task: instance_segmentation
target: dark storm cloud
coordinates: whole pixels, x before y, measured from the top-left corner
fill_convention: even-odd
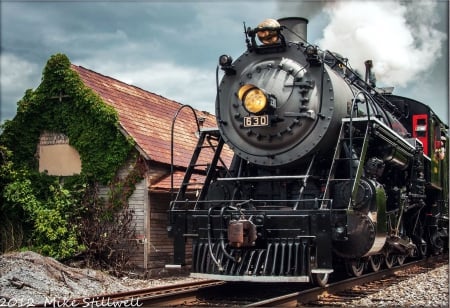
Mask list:
[[[34,56],[47,58],[46,53],[56,50],[61,50],[81,59],[95,55],[106,54],[110,57],[114,56],[114,52],[117,48],[122,56],[125,48],[132,48],[134,44],[145,48],[125,52],[138,59],[160,45],[168,44],[174,37],[164,35],[164,23],[169,29],[168,20],[175,20],[179,23],[183,23],[185,18],[180,17],[180,11],[191,14],[189,8],[179,5],[167,10],[167,7],[159,4],[131,3],[116,3],[112,4],[100,2],[84,3],[71,2],[67,3],[44,2],[40,3],[21,2],[23,3],[5,3],[2,13],[6,19],[14,20],[9,16],[17,16],[17,20],[12,24],[6,20],[2,26],[3,52],[21,53],[27,59],[35,59]]]
[[[225,53],[237,58],[244,49],[243,21],[253,27],[266,18],[277,18],[289,16],[305,16],[310,19],[308,39],[315,44],[322,36],[322,30],[328,25],[329,17],[322,12],[324,7],[331,5],[336,1],[258,1],[223,1],[219,2],[205,1],[111,1],[25,2],[1,1],[1,8],[1,122],[14,116],[17,102],[28,88],[35,88],[39,85],[43,67],[50,56],[56,53],[64,53],[74,63],[183,103],[188,103],[199,109],[214,112],[215,88],[215,71],[218,57]],[[449,65],[441,57],[438,65],[424,73],[421,84],[402,89],[402,95],[418,95],[418,99],[427,99],[432,92],[433,98],[443,109],[448,103],[447,97],[448,79],[442,77]],[[448,3],[438,2],[442,16],[440,25],[448,23]],[[448,55],[448,49],[443,49],[441,54]]]
[[[50,55],[57,53],[65,53],[71,62],[178,101],[191,104],[200,109],[214,112],[215,88],[215,67],[220,54],[229,53],[236,57],[245,47],[242,22],[255,23],[266,17],[267,12],[274,12],[274,2],[264,2],[255,6],[253,2],[188,2],[176,1],[158,2],[154,1],[100,2],[51,2],[1,2],[1,66],[2,70],[1,121],[12,118],[16,110],[16,103],[23,95],[26,89],[38,87],[42,70]]]

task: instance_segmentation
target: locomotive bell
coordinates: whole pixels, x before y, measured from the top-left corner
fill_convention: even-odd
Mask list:
[[[280,27],[280,26],[279,22],[273,19],[266,19],[258,25],[257,29],[262,29],[259,31],[257,31],[257,35],[259,40],[265,45],[277,43],[279,39],[277,31],[271,29],[275,29]]]

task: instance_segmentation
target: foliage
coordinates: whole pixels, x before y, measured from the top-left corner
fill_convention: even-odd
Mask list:
[[[133,142],[122,135],[119,129],[118,116],[113,108],[105,104],[97,94],[83,84],[82,80],[72,68],[69,60],[64,54],[56,54],[51,57],[44,68],[42,81],[36,90],[27,90],[23,98],[19,101],[15,118],[2,124],[3,131],[0,137],[0,148],[2,156],[0,171],[1,196],[0,217],[8,226],[15,225],[22,227],[8,233],[20,235],[19,229],[23,231],[23,241],[17,241],[12,244],[2,244],[1,251],[17,248],[24,241],[34,249],[59,259],[71,256],[85,249],[90,249],[93,245],[87,245],[82,236],[85,227],[80,222],[92,225],[92,211],[98,211],[97,216],[112,217],[112,221],[119,223],[122,209],[126,208],[126,199],[114,196],[114,200],[121,199],[112,212],[102,206],[94,210],[92,206],[111,203],[107,200],[91,199],[92,188],[99,184],[111,184],[119,168],[128,158],[133,147]],[[81,174],[76,176],[61,178],[38,172],[37,147],[40,135],[45,131],[62,133],[68,136],[70,144],[79,152],[82,164]],[[120,181],[114,186],[133,187]],[[98,220],[99,225],[105,220]],[[5,226],[1,231],[3,237]],[[127,223],[126,228],[132,227]]]
[[[143,179],[145,171],[145,164],[138,156],[133,166],[124,180],[117,177],[111,182],[109,191],[110,197],[106,200],[99,198],[99,191],[98,186],[94,184],[89,186],[82,202],[84,205],[85,212],[79,218],[76,224],[80,226],[80,234],[83,244],[88,248],[84,254],[86,262],[90,267],[99,267],[105,269],[112,269],[116,275],[128,266],[129,256],[129,252],[136,249],[134,226],[132,221],[133,213],[132,209],[128,209],[127,201],[135,189],[135,185]],[[120,211],[120,215],[116,214]]]
[[[110,192],[109,201],[111,210],[115,210],[119,209],[124,206],[122,205],[127,203],[128,198],[131,196],[135,189],[135,185],[142,180],[145,174],[146,167],[145,163],[141,157],[137,156],[134,163],[132,167],[129,171],[127,175],[123,180],[116,176],[110,185]]]
[[[5,200],[4,195],[5,188],[8,184],[16,181],[17,177],[17,171],[15,171],[11,160],[12,152],[5,147],[0,145],[0,221],[2,222],[0,225],[0,252],[5,252],[17,249],[22,245],[23,235],[23,230],[21,222],[21,217],[24,215],[21,207],[14,204],[10,204]]]
[[[32,248],[37,251],[46,255],[59,259],[67,257],[82,249],[77,240],[76,227],[67,223],[67,218],[71,216],[72,204],[75,203],[69,191],[63,188],[57,182],[49,186],[49,199],[43,201],[36,198],[30,179],[24,177],[8,184],[5,188],[4,195],[7,203],[22,208],[28,220],[31,220],[33,227],[31,234]]]
[[[113,107],[106,105],[97,94],[84,85],[77,73],[71,69],[69,60],[65,55],[57,54],[50,58],[44,70],[42,82],[35,91],[27,90],[23,99],[18,102],[18,109],[14,120],[5,122],[3,134],[0,138],[0,143],[5,144],[14,154],[14,163],[32,169],[37,169],[38,164],[35,154],[40,134],[45,130],[64,134],[68,136],[71,145],[79,152],[82,162],[82,175],[105,184],[114,176],[119,166],[124,162],[133,146],[132,141],[125,138],[118,129],[118,117]]]
[[[67,218],[73,215],[73,205],[77,204],[76,200],[72,197],[70,192],[59,184],[56,178],[24,168],[16,169],[10,159],[13,154],[6,147],[0,146],[2,161],[0,168],[1,195],[0,216],[2,221],[1,228],[1,252],[11,251],[19,248],[24,244],[29,244],[30,248],[39,252],[59,259],[67,257],[82,249],[77,240],[76,227],[67,223]]]

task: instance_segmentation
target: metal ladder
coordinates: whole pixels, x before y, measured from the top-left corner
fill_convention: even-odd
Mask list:
[[[340,182],[351,181],[352,189],[351,197],[347,207],[351,205],[358,192],[358,184],[361,177],[364,166],[363,162],[365,161],[369,139],[370,130],[369,119],[365,118],[355,118],[351,119],[343,119],[341,125],[339,136],[328,176],[324,194],[324,199],[330,198],[330,192],[332,183]],[[343,162],[348,162],[349,166],[348,177],[344,178],[335,178],[337,167]],[[355,126],[360,130],[355,136],[352,131]],[[326,204],[322,203],[322,208],[326,208]],[[346,154],[343,147],[347,148]],[[356,148],[360,149],[357,152]]]
[[[197,195],[195,207],[199,201],[204,199],[208,190],[209,186],[219,167],[217,165],[220,160],[223,169],[227,167],[220,157],[223,147],[224,141],[218,129],[214,128],[215,129],[203,129],[199,131],[199,139],[188,167],[186,171],[181,185],[177,195],[174,201],[182,201],[186,200],[186,192],[189,186],[197,185],[201,185],[201,189]],[[214,154],[213,157],[209,163],[199,163],[199,159],[201,154],[204,149],[212,149]],[[199,173],[205,173],[205,178],[204,182],[200,183],[192,180],[192,174],[201,172]]]

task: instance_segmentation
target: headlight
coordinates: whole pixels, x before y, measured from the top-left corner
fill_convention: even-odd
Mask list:
[[[232,64],[232,57],[227,55],[221,55],[219,58],[219,64],[222,66],[228,66]]]
[[[265,110],[267,106],[268,102],[267,96],[264,91],[253,85],[247,84],[241,87],[238,92],[238,97],[242,102],[245,109],[250,113],[256,114],[261,112]]]

